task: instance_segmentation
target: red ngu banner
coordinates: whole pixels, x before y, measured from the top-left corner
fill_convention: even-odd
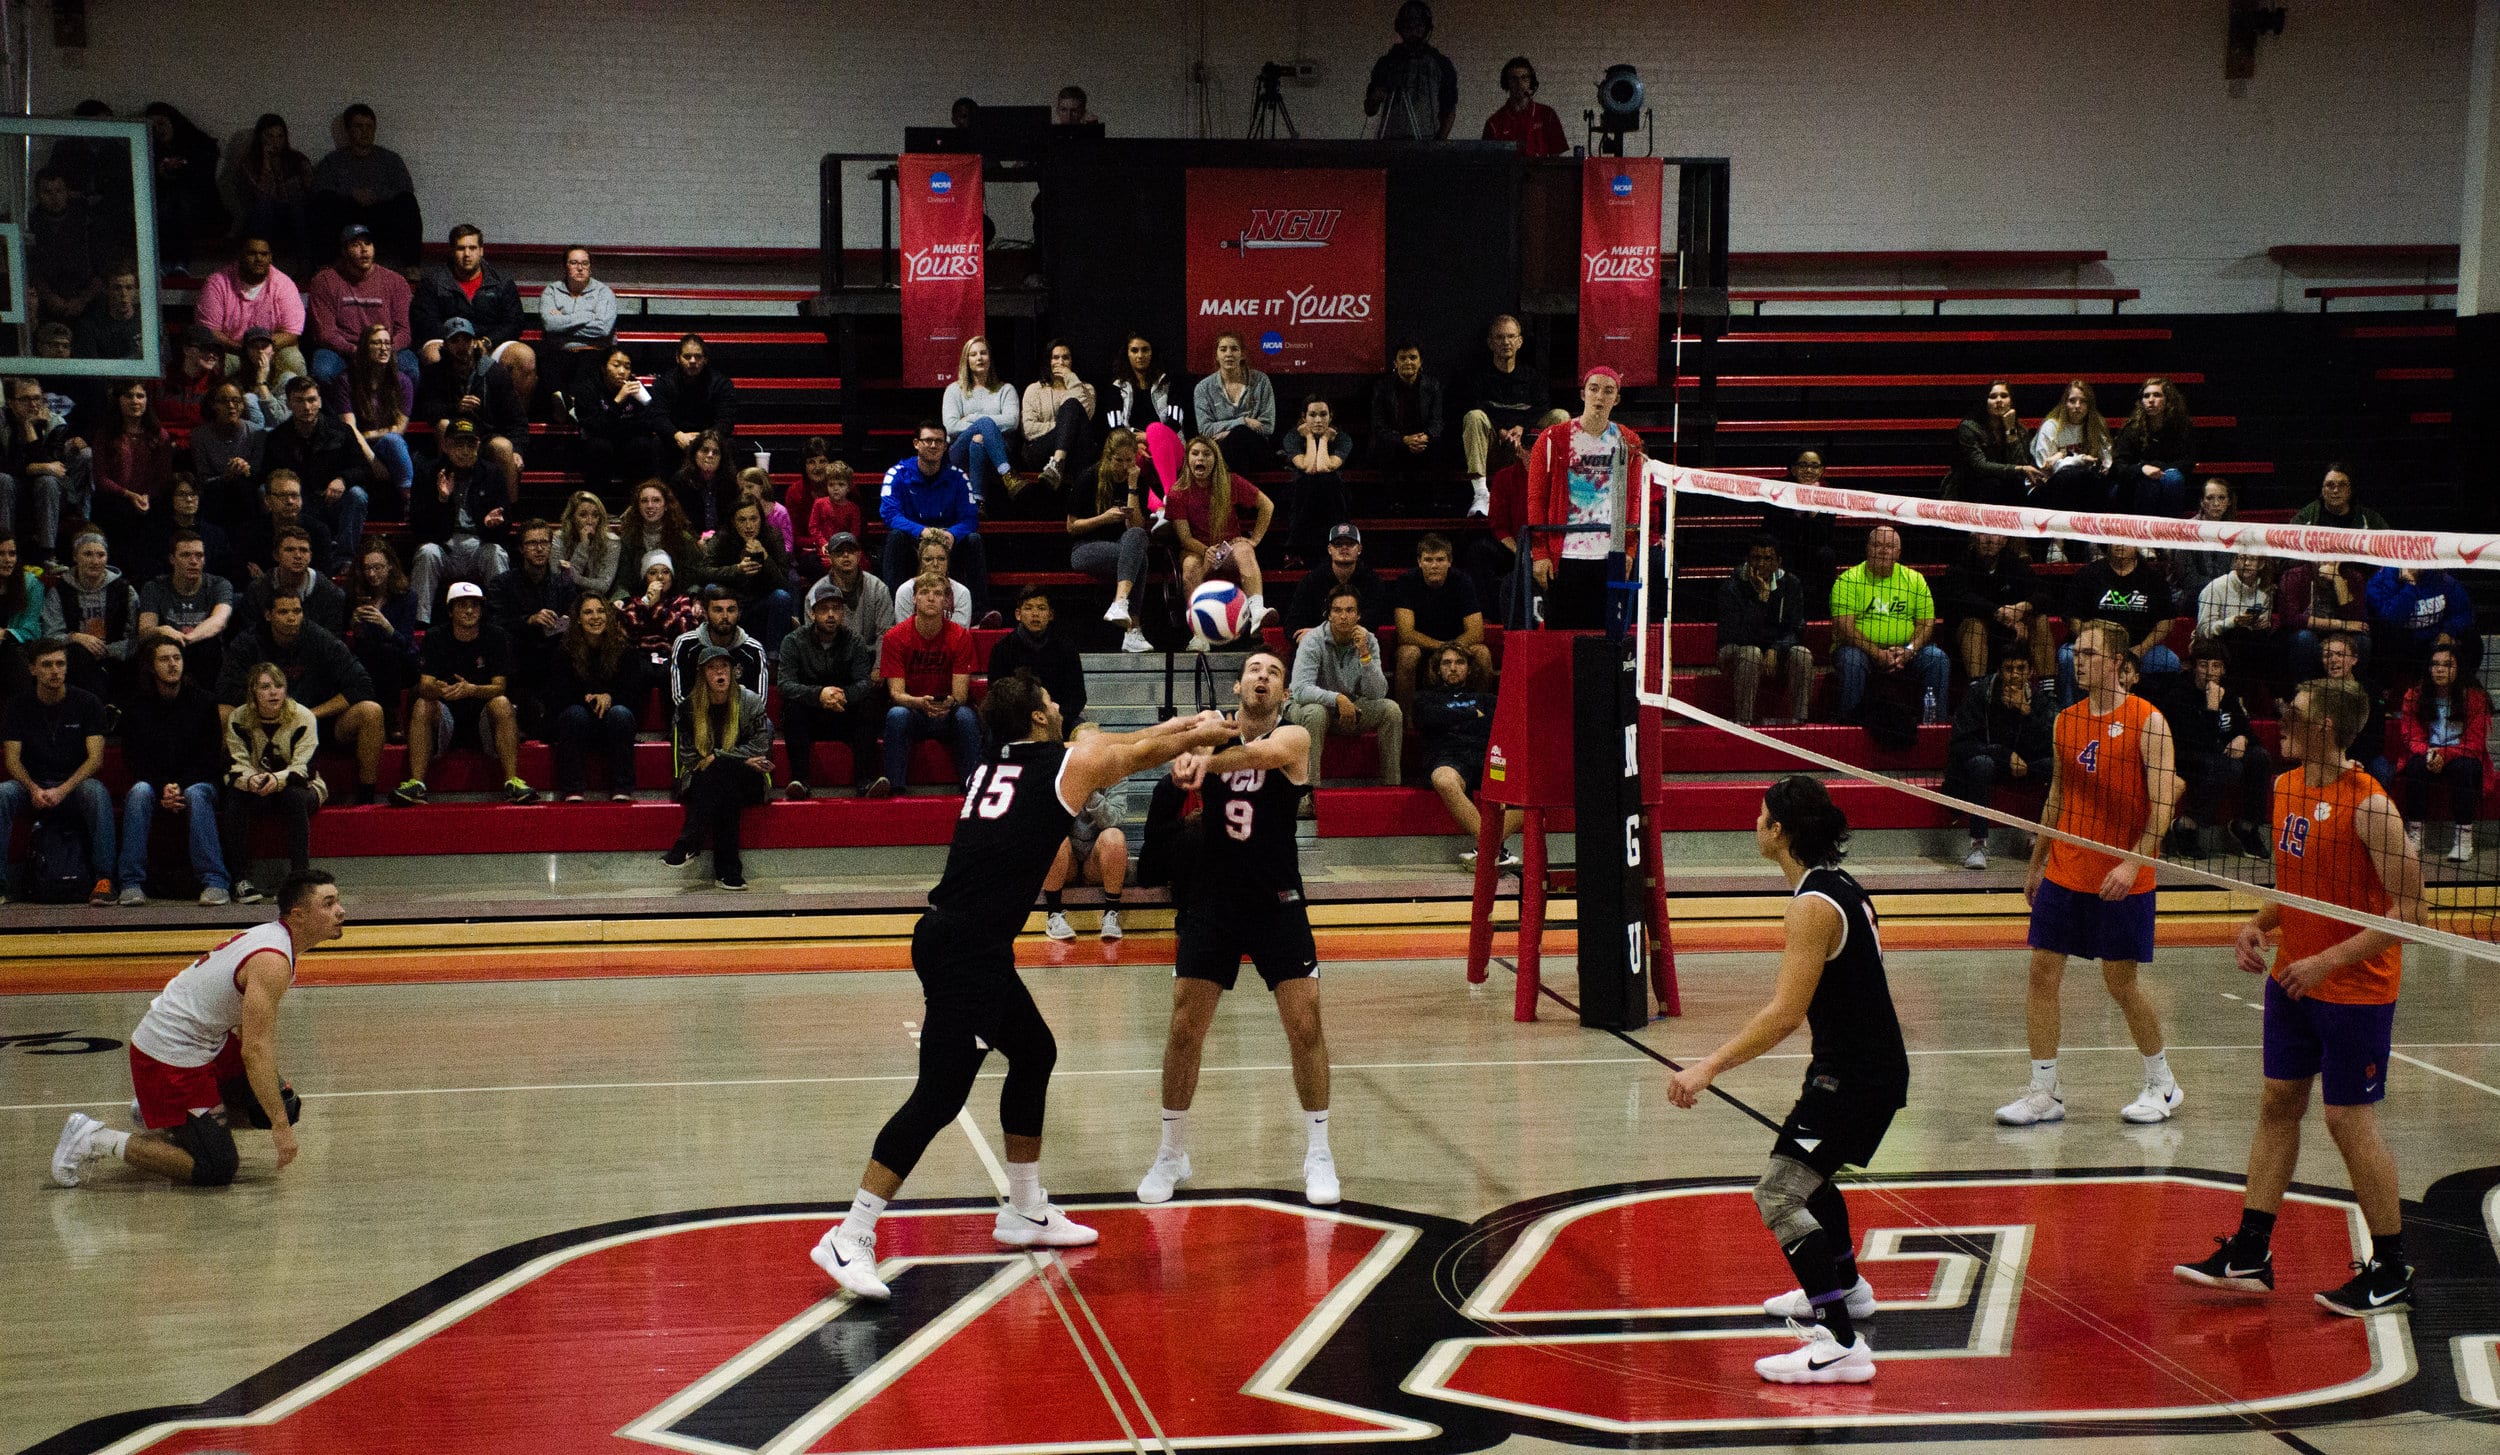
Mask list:
[[[899,159],[899,227],[902,264],[901,307],[904,382],[911,387],[941,387],[955,379],[964,341],[985,331],[982,179],[979,155],[957,154],[903,154]]]
[[[1578,370],[1582,376],[1600,364],[1616,369],[1626,387],[1657,383],[1662,259],[1661,236],[1664,166],[1660,158],[1589,157],[1584,159],[1580,256]]]
[[[1248,366],[1272,373],[1364,373],[1385,369],[1385,173],[1376,169],[1189,169],[1186,214],[1187,369],[1194,374],[1212,369],[1215,340],[1227,331],[1241,336]]]

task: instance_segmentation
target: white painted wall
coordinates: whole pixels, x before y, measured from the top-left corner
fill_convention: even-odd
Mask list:
[[[2144,288],[2148,310],[2305,306],[2262,254],[2277,242],[2444,242],[2458,238],[2473,0],[2297,0],[2286,36],[2262,42],[2257,77],[2236,96],[2221,78],[2225,0],[2116,0],[2097,6],[1619,0],[1611,5],[1445,0],[1436,40],[1460,68],[1462,135],[1495,105],[1498,65],[1524,50],[1573,132],[1601,68],[1630,60],[1652,84],[1664,149],[1734,157],[1734,238],[1739,250],[2105,247],[2110,281]],[[287,113],[308,152],[341,105],[367,99],[418,178],[432,232],[464,219],[508,239],[812,246],[816,160],[826,150],[893,150],[904,124],[942,124],[953,96],[1038,105],[1075,80],[1119,136],[1199,133],[1191,64],[1203,53],[1210,134],[1240,135],[1260,60],[1315,58],[1321,79],[1287,89],[1305,136],[1356,137],[1368,64],[1389,42],[1390,0],[1217,5],[1199,3],[907,5],[884,0],[644,0],[215,5],[199,0],[88,0],[90,48],[57,52],[39,13],[34,96],[46,111],[98,94],[124,111],[168,99],[221,135],[266,108]],[[854,241],[874,241],[874,192],[854,198]]]

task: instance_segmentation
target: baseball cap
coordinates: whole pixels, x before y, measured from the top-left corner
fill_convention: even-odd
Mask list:
[[[338,239],[339,246],[343,247],[355,240],[372,236],[371,229],[361,224],[350,224],[342,229]]]
[[[476,582],[460,581],[452,584],[449,589],[447,599],[450,603],[466,599],[484,600],[484,594],[481,588]]]
[[[1327,538],[1327,544],[1332,546],[1338,544],[1360,544],[1362,540],[1359,528],[1351,522],[1342,522],[1332,528]]]
[[[446,442],[457,440],[475,441],[478,433],[474,422],[464,419],[452,421],[445,431],[443,437]]]
[[[255,326],[246,330],[242,336],[241,341],[244,347],[248,348],[261,343],[274,343],[274,333],[266,327]]]
[[[828,555],[836,554],[845,549],[861,549],[861,543],[852,532],[842,531],[833,534],[827,541],[824,549]]]
[[[472,321],[464,317],[456,316],[446,321],[444,328],[444,339],[461,336],[478,337],[478,332]]]
[[[706,642],[700,647],[695,658],[695,667],[700,668],[714,661],[733,660],[733,654],[727,649],[716,644]]]
[[[181,342],[184,347],[206,353],[216,353],[222,350],[223,344],[206,325],[194,323],[183,331]]]
[[[821,601],[831,599],[847,608],[847,600],[835,585],[830,577],[821,578],[811,587],[806,600],[807,609],[812,613],[814,607]]]

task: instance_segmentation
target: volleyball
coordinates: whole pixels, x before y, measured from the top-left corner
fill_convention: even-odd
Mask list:
[[[1215,580],[1203,583],[1192,593],[1188,607],[1188,619],[1193,630],[1211,643],[1227,643],[1240,636],[1250,625],[1247,620],[1248,600],[1239,587],[1229,581]]]

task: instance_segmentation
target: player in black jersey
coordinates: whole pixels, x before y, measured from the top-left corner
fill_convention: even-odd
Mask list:
[[[1251,652],[1238,677],[1235,734],[1220,750],[1187,755],[1173,763],[1174,783],[1202,794],[1195,873],[1179,922],[1172,1015],[1163,1065],[1162,1141],[1136,1193],[1142,1202],[1163,1203],[1192,1171],[1182,1138],[1198,1077],[1202,1049],[1221,995],[1235,984],[1242,959],[1248,957],[1273,994],[1291,1049],[1293,1075],[1309,1132],[1304,1170],[1307,1199],[1316,1206],[1336,1204],[1341,1192],[1328,1140],[1329,1068],[1320,1010],[1317,956],[1303,895],[1296,833],[1297,807],[1308,786],[1310,740],[1304,728],[1280,722],[1290,672],[1281,656],[1263,649]]]
[[[1875,914],[1864,888],[1837,866],[1849,827],[1820,782],[1799,774],[1779,781],[1767,793],[1755,828],[1758,851],[1781,868],[1793,890],[1785,917],[1786,947],[1772,999],[1737,1034],[1703,1060],[1675,1075],[1668,1095],[1677,1106],[1691,1108],[1719,1074],[1768,1053],[1805,1021],[1811,1029],[1811,1055],[1800,1097],[1775,1142],[1754,1199],[1799,1280],[1800,1288],[1764,1303],[1765,1313],[1787,1317],[1803,1342],[1797,1350],[1755,1361],[1763,1379],[1786,1383],[1868,1382],[1876,1372],[1870,1347],[1853,1322],[1875,1312],[1874,1292],[1857,1272],[1845,1203],[1832,1177],[1843,1167],[1870,1161],[1898,1109],[1906,1103],[1909,1064],[1888,987]]]
[[[1060,708],[1028,669],[992,683],[980,713],[993,750],[970,780],[942,876],[913,932],[912,962],[926,995],[916,1088],[878,1134],[859,1189],[844,1220],[824,1235],[810,1257],[844,1288],[859,1296],[883,1300],[890,1292],[875,1270],[874,1223],[935,1136],[962,1111],[987,1050],[998,1050],[1009,1062],[999,1102],[1010,1194],[993,1230],[997,1242],[1014,1247],[1090,1245],[1098,1236],[1051,1206],[1039,1183],[1038,1165],[1048,1080],[1055,1060],[1056,1042],[1015,969],[1012,947],[1079,806],[1096,790],[1191,751],[1231,740],[1231,727],[1217,712],[1176,719],[1132,734],[1097,733],[1066,745]]]

